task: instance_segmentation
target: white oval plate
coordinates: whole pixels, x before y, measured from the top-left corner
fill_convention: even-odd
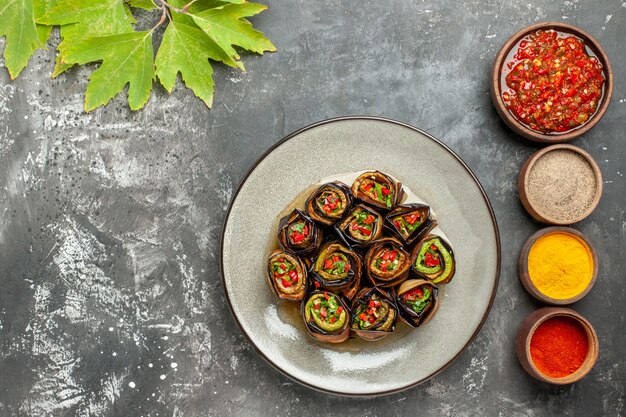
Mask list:
[[[223,283],[231,310],[243,332],[263,358],[280,371],[298,382],[315,389],[335,394],[351,396],[372,396],[393,393],[418,384],[437,374],[457,358],[477,334],[487,317],[496,293],[500,267],[500,244],[496,220],[485,192],[467,165],[446,146],[430,135],[406,124],[378,117],[344,117],[320,122],[302,129],[284,138],[258,160],[245,177],[231,202],[224,226],[221,245],[221,266]],[[355,338],[339,345],[325,344],[312,339],[306,332],[299,313],[299,303],[278,300],[269,289],[265,280],[266,260],[276,232],[279,213],[306,189],[324,177],[363,170],[381,170],[398,179],[432,207],[455,250],[457,270],[452,282],[445,287],[439,311],[429,323],[413,331],[400,323],[393,334],[380,341],[368,342]]]

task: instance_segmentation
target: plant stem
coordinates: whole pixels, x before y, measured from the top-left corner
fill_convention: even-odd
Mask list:
[[[157,23],[153,28],[152,30],[154,31],[157,28],[164,22],[167,16],[167,9],[165,6],[166,2],[163,0],[160,2],[162,3],[161,7],[162,11],[162,14],[160,19]]]
[[[165,0],[161,0],[162,7],[166,7],[169,8],[169,9],[179,13],[186,13],[186,10],[176,8],[171,5]]]
[[[182,9],[181,9],[183,13],[186,13],[190,6],[198,0],[193,0],[191,1],[185,5],[184,5]]]

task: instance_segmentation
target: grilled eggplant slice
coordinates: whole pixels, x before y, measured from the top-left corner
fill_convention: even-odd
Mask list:
[[[344,341],[349,337],[350,331],[350,312],[345,303],[339,295],[324,291],[312,291],[302,304],[302,314],[305,326],[310,335],[323,342],[334,343],[340,343]]]
[[[432,219],[429,206],[422,204],[407,204],[398,206],[388,213],[385,219],[385,227],[391,231],[396,236],[407,246],[411,246],[414,242],[418,241],[430,231],[437,224],[436,220]]]
[[[438,293],[439,291],[436,285],[429,281],[422,279],[411,279],[402,283],[397,290],[395,297],[401,319],[407,323],[410,327],[417,327],[429,321],[435,314],[439,306]]]
[[[352,305],[353,316],[350,327],[355,334],[365,340],[371,341],[378,340],[393,332],[397,316],[397,308],[391,300],[388,294],[377,288],[363,288],[357,295]]]
[[[381,236],[384,228],[382,215],[375,210],[362,204],[353,207],[351,211],[334,227],[337,233],[348,246],[359,248],[369,246]]]
[[[269,285],[273,291],[279,298],[283,299],[300,301],[304,297],[307,287],[307,271],[304,263],[298,256],[279,249],[272,252],[268,259],[267,276]]]
[[[380,239],[370,247],[364,258],[364,267],[367,275],[373,285],[378,287],[385,288],[391,287],[399,284],[408,278],[410,267],[410,255],[403,247],[398,239],[391,237],[386,237]]]
[[[342,182],[336,181],[321,185],[318,189],[309,196],[305,203],[305,209],[307,213],[312,219],[325,225],[330,226],[338,222],[352,206],[352,195],[349,187]]]
[[[320,250],[310,271],[310,277],[316,288],[335,292],[344,291],[350,292],[360,280],[362,268],[362,261],[360,256],[352,250],[335,241],[325,244]]]
[[[383,210],[390,210],[401,203],[404,193],[401,183],[390,176],[379,171],[367,171],[357,177],[351,187],[352,193],[354,197],[363,202]]]
[[[318,250],[322,241],[322,232],[319,226],[309,217],[300,210],[294,209],[290,214],[282,218],[279,223],[278,241],[279,245],[282,249],[293,253],[297,255],[308,255]]]
[[[427,279],[436,284],[445,284],[451,281],[455,272],[456,264],[453,252],[449,243],[439,236],[433,234],[429,234],[414,247],[411,260],[411,268],[417,276]]]

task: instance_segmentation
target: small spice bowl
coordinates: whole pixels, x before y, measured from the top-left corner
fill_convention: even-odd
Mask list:
[[[570,384],[578,381],[588,374],[595,364],[598,356],[599,350],[598,337],[592,325],[582,316],[573,310],[560,307],[546,307],[537,310],[530,314],[522,323],[518,331],[516,339],[516,351],[519,362],[528,374],[541,381],[553,384],[562,385]],[[587,347],[587,352],[579,367],[571,373],[562,377],[552,377],[541,371],[535,363],[531,351],[531,342],[535,333],[541,324],[553,318],[568,319],[579,325],[586,337]],[[561,351],[561,354],[572,354],[572,351]],[[559,340],[559,338],[555,338],[552,340]]]
[[[557,225],[568,225],[581,221],[592,213],[599,203],[602,194],[603,184],[601,171],[598,165],[590,154],[578,147],[566,144],[558,144],[541,149],[529,157],[521,168],[518,178],[518,191],[523,206],[534,219],[542,223]]]
[[[572,25],[559,22],[543,22],[523,28],[507,40],[498,53],[493,63],[490,89],[493,102],[496,109],[502,119],[515,133],[534,142],[547,143],[561,143],[573,140],[583,135],[599,122],[604,115],[609,105],[613,90],[613,74],[608,56],[598,42],[584,31]],[[531,128],[517,119],[506,107],[502,95],[506,63],[515,55],[515,49],[520,41],[538,30],[552,30],[569,35],[573,35],[583,41],[588,52],[595,56],[603,68],[602,72],[605,79],[602,94],[597,109],[585,123],[578,127],[562,133],[545,133]]]
[[[537,300],[550,305],[556,305],[561,306],[571,304],[581,299],[588,294],[595,283],[598,273],[598,260],[596,250],[588,239],[581,233],[573,228],[565,227],[548,227],[538,231],[528,238],[523,246],[518,259],[518,276],[520,281],[528,293]],[[586,282],[581,282],[581,284],[586,286],[578,288],[576,292],[569,291],[573,294],[566,298],[555,298],[545,293],[534,283],[530,273],[529,262],[531,249],[539,241],[550,235],[554,235],[564,234],[569,240],[568,244],[573,243],[579,246],[577,255],[583,250],[583,255],[587,256],[590,264],[590,271],[587,271],[588,277],[583,278]],[[580,255],[576,259],[583,259]],[[567,279],[570,277],[563,277]]]

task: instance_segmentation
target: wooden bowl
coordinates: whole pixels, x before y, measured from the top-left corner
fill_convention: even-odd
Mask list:
[[[565,227],[548,227],[538,231],[528,238],[523,246],[518,259],[518,276],[520,281],[528,293],[537,300],[547,304],[561,306],[571,304],[583,298],[591,289],[595,283],[598,273],[598,260],[596,251],[589,240],[581,233],[573,228]],[[592,278],[586,288],[576,296],[565,299],[556,299],[548,296],[541,292],[534,284],[530,278],[528,267],[528,258],[531,248],[538,239],[544,236],[555,232],[564,233],[571,235],[582,241],[589,249],[593,262]]]
[[[565,144],[557,144],[541,149],[530,156],[523,165],[518,176],[518,191],[522,204],[528,213],[536,220],[542,223],[556,225],[567,225],[579,222],[588,216],[594,211],[598,204],[602,195],[603,185],[602,175],[599,167],[591,155],[582,149],[573,145]],[[543,213],[536,207],[531,204],[528,197],[528,182],[531,169],[538,159],[548,152],[563,149],[570,150],[582,156],[591,166],[596,178],[596,189],[595,196],[591,204],[587,210],[577,217],[571,220],[565,221],[552,217],[548,213]]]
[[[532,141],[543,143],[559,143],[571,141],[583,135],[599,122],[606,112],[612,96],[613,88],[613,74],[608,56],[598,42],[584,31],[572,25],[558,22],[543,22],[526,27],[514,34],[501,48],[496,57],[492,68],[491,91],[492,99],[499,115],[508,126],[519,135]],[[596,56],[602,65],[605,78],[604,91],[597,111],[585,124],[573,130],[562,133],[547,134],[532,129],[516,119],[506,107],[502,98],[501,73],[510,52],[522,38],[540,29],[545,30],[553,30],[574,35],[583,40],[585,44]]]
[[[567,308],[557,307],[546,307],[537,310],[530,314],[522,323],[518,331],[516,338],[516,351],[519,362],[528,374],[541,381],[553,384],[562,385],[570,384],[578,381],[588,374],[593,367],[597,359],[599,351],[598,337],[592,325],[582,316],[573,310]],[[533,335],[538,326],[547,319],[558,316],[571,318],[579,322],[587,334],[589,349],[586,357],[580,368],[571,374],[560,378],[555,378],[544,374],[535,366],[530,354],[530,343]]]

